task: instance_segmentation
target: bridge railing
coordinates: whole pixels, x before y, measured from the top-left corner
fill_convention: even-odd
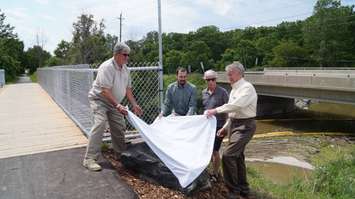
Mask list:
[[[292,73],[286,73],[283,71],[276,71],[273,73],[262,72],[256,73],[246,73],[244,78],[256,85],[271,85],[288,87],[311,88],[315,88],[327,90],[334,90],[355,91],[355,73],[339,73],[335,74],[331,73],[312,73],[308,74],[301,73],[301,70],[298,74]],[[229,83],[225,72],[218,72],[218,81],[221,83]]]
[[[38,81],[41,86],[83,131],[88,136],[93,122],[92,113],[89,104],[88,97],[88,93],[97,74],[97,69],[90,69],[90,65],[72,65],[68,66],[60,66],[37,69]],[[145,65],[147,66],[140,66],[128,67],[131,73],[133,92],[139,105],[141,106],[144,112],[142,119],[148,123],[152,123],[159,113],[160,112],[159,71],[159,67],[157,66]],[[128,126],[127,134],[135,133],[132,126]],[[126,99],[124,99],[123,104],[128,104]]]
[[[5,70],[4,69],[0,69],[0,87],[3,87],[5,84]]]

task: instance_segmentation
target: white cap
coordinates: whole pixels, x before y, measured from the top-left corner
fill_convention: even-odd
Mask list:
[[[217,77],[217,73],[215,71],[211,70],[207,70],[204,74],[204,79],[216,79]]]

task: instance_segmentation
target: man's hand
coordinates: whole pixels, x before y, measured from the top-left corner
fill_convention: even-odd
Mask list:
[[[225,128],[222,128],[217,131],[217,136],[221,138],[226,137],[224,136],[228,133],[227,132]]]
[[[133,112],[137,115],[140,116],[144,113],[143,112],[140,106],[138,105],[134,105],[132,108]]]
[[[207,110],[203,113],[208,116],[206,117],[209,118],[216,114],[217,113],[216,109],[211,109]]]
[[[116,107],[116,110],[122,114],[125,115],[129,114],[128,113],[126,107],[120,104],[119,103]]]

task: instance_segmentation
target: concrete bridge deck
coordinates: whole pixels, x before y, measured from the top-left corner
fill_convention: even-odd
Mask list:
[[[88,140],[74,123],[39,85],[34,83],[27,83],[25,84],[19,84],[7,85],[0,89],[0,199],[91,199],[95,198],[118,199],[133,199],[138,198],[137,194],[125,183],[123,182],[109,162],[103,159],[99,160],[103,170],[100,172],[90,172],[82,166],[82,162],[85,151],[85,146]]]
[[[0,159],[3,158],[37,153],[65,149],[85,146],[87,143],[87,139],[76,125],[72,121],[57,105],[43,89],[37,83],[30,83],[26,84],[16,84],[8,85],[0,89]]]
[[[254,85],[259,95],[289,98],[301,98],[312,99],[331,102],[351,104],[355,104],[355,70],[266,70],[262,72],[247,72],[244,77]],[[228,80],[225,72],[220,72],[218,78],[219,83],[227,84]]]

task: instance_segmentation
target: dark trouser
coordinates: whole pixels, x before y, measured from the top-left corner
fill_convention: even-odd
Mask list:
[[[223,153],[222,160],[223,174],[225,183],[228,189],[233,192],[244,194],[249,194],[249,184],[247,183],[246,170],[244,151],[247,144],[252,138],[255,132],[256,128],[256,124],[254,119],[242,119],[238,120],[236,119],[232,119],[230,128],[229,137],[229,143]]]

